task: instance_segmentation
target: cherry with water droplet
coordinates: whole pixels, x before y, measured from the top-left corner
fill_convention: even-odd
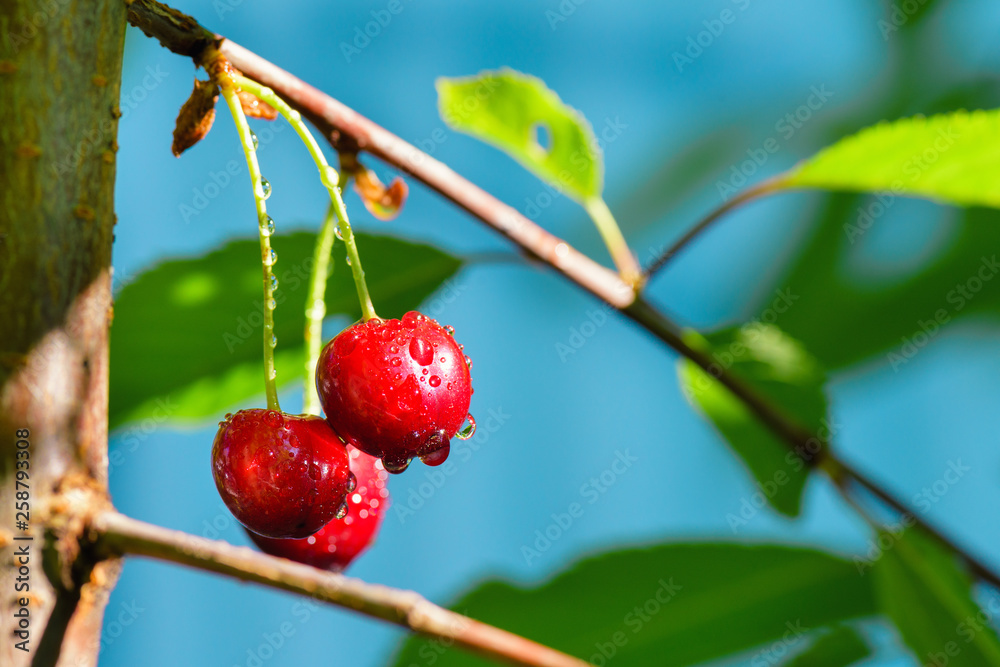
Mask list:
[[[276,539],[264,537],[247,531],[253,541],[263,552],[327,570],[340,571],[346,567],[374,541],[389,505],[389,495],[386,485],[388,475],[379,460],[348,445],[350,469],[356,479],[356,487],[347,497],[347,515],[341,518],[334,518],[313,535],[305,539]]]
[[[215,438],[212,451],[212,470],[220,496],[238,521],[254,533],[277,538],[306,537],[316,532],[332,519],[346,499],[351,482],[347,451],[344,444],[326,421],[318,417],[286,415],[274,410],[251,409],[239,411],[222,422]]]
[[[409,312],[398,320],[372,320],[355,324],[342,332],[327,344],[321,353],[316,372],[317,389],[329,424],[349,443],[373,456],[380,458],[388,472],[403,472],[415,456],[434,466],[447,458],[450,439],[459,432],[467,415],[472,394],[471,379],[464,354],[446,328],[418,312]]]

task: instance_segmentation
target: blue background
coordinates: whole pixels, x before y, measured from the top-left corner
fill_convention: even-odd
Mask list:
[[[411,180],[411,196],[399,220],[375,222],[352,193],[347,202],[358,228],[428,242],[473,260],[452,283],[458,298],[433,298],[425,307],[454,328],[475,362],[473,414],[483,423],[492,411],[508,415],[495,433],[481,432],[447,477],[419,464],[390,481],[394,501],[376,546],[349,570],[362,579],[417,591],[444,604],[488,576],[538,583],[585,554],[614,547],[683,539],[779,540],[852,554],[866,551],[869,535],[823,478],[809,482],[801,519],[791,523],[764,509],[735,534],[725,518],[755,491],[751,478],[679,392],[674,354],[624,319],[609,315],[575,354],[561,358],[557,350],[601,305],[555,275],[523,263],[501,238]],[[737,153],[762,146],[782,117],[805,102],[812,86],[826,86],[834,95],[762,168],[758,178],[779,171],[820,148],[830,127],[855,107],[880,96],[896,55],[876,24],[886,15],[881,3],[850,1],[582,2],[563,22],[549,23],[559,2],[470,3],[402,0],[403,8],[361,52],[345,57],[341,47],[388,2],[319,3],[186,0],[174,6],[317,86],[427,151],[520,210],[548,201],[541,183],[495,149],[448,130],[438,144],[435,77],[466,75],[506,65],[541,77],[599,130],[609,121],[625,127],[605,149],[607,201],[616,210],[644,173],[720,126],[736,129]],[[907,499],[941,477],[955,458],[972,468],[925,516],[999,569],[1000,540],[993,519],[998,502],[1000,359],[991,321],[955,325],[896,373],[880,358],[836,376],[829,387],[840,452]],[[129,560],[107,610],[101,665],[248,665],[385,665],[404,633],[395,627],[262,588],[151,561]],[[223,108],[209,138],[178,160],[168,151],[174,116],[191,89],[193,66],[130,27],[127,37],[116,205],[119,221],[113,261],[119,286],[161,259],[201,254],[234,237],[251,237],[256,229],[249,184],[238,176],[193,217],[182,214],[231,159],[243,163],[232,124]],[[649,287],[650,298],[684,324],[707,328],[740,321],[772,298],[776,280],[811,228],[803,223],[817,196],[795,193],[743,208],[692,247]],[[214,422],[180,428],[167,424],[143,435],[111,472],[112,497],[120,510],[139,519],[239,544],[249,543],[218,498],[208,467]],[[931,258],[948,233],[945,210],[924,202],[908,202],[881,219],[853,270],[862,279],[893,280]],[[967,74],[995,70],[1000,10],[972,0],[945,3],[920,27],[936,47],[929,60]],[[268,205],[280,228],[316,227],[327,197],[297,137],[283,130],[259,151],[263,172],[275,189]],[[621,222],[642,261],[719,201],[713,181],[687,194],[670,215],[639,227]],[[610,467],[618,450],[638,460],[546,550],[529,562],[521,551],[569,504],[581,500],[580,486]],[[576,205],[558,197],[537,218],[542,225],[606,263],[597,234]],[[680,72],[672,55],[728,7],[737,19]],[[881,649],[869,664],[912,664],[891,646]],[[286,622],[295,631],[275,650],[260,649]],[[302,407],[299,390],[281,395],[288,412]],[[891,630],[872,625],[870,637],[883,643]]]

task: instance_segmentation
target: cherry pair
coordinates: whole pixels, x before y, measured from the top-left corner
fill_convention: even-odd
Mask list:
[[[325,345],[317,367],[317,388],[327,418],[288,415],[274,410],[252,409],[238,412],[221,423],[213,447],[213,472],[221,497],[238,520],[251,532],[251,537],[264,551],[327,568],[342,568],[372,541],[387,503],[383,471],[402,472],[416,456],[429,465],[442,464],[449,454],[451,440],[466,421],[472,392],[469,361],[453,338],[453,331],[419,313],[409,312],[400,320],[371,320],[351,326]]]

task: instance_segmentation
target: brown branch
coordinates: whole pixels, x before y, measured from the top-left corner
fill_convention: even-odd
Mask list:
[[[891,507],[914,516],[923,527],[950,546],[982,578],[1000,586],[1000,577],[984,567],[977,559],[922,520],[903,503],[834,456],[824,440],[808,430],[709,356],[688,346],[681,338],[680,328],[633,291],[615,273],[587,257],[435,159],[326,94],[234,42],[218,36],[218,50],[241,72],[270,87],[320,129],[336,150],[351,152],[365,151],[412,176],[518,245],[522,251],[561,273],[564,277],[606,302],[717,379],[738,398],[793,451],[813,465],[825,463],[824,472],[847,475],[874,492]],[[130,22],[133,14],[141,16],[146,34],[157,37],[168,48],[177,39],[173,23],[159,28],[155,21],[162,11],[156,0],[135,0],[130,6]],[[719,217],[711,214],[677,243],[685,245]],[[745,193],[718,211],[718,215],[753,197]],[[748,191],[754,195],[764,194],[773,183],[765,180],[760,192]],[[199,25],[194,30],[200,35],[209,32]],[[820,454],[809,455],[819,444]],[[192,56],[199,64],[202,53]]]
[[[225,543],[194,536],[139,521],[112,511],[105,511],[94,516],[89,525],[97,547],[110,555],[137,555],[160,559],[307,596],[405,627],[421,634],[460,646],[481,655],[513,664],[535,667],[587,667],[588,663],[522,637],[434,605],[416,593],[372,584]]]

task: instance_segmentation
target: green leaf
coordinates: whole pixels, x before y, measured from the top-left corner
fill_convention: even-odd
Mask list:
[[[723,543],[689,543],[613,552],[581,561],[567,571],[536,588],[518,587],[502,581],[488,581],[452,605],[452,609],[598,664],[611,664],[617,667],[696,664],[772,642],[790,632],[796,636],[840,621],[874,614],[875,605],[869,578],[859,577],[853,564],[819,551],[770,545],[751,546]],[[415,636],[408,639],[393,664],[403,667],[428,663],[433,656],[437,667],[493,664]]]
[[[828,633],[821,636],[806,650],[784,663],[785,667],[846,667],[865,658],[870,655],[870,648],[853,628],[841,626]]]
[[[198,258],[167,261],[139,276],[124,288],[116,300],[111,336],[110,419],[112,426],[147,418],[155,423],[179,419],[193,420],[211,417],[236,404],[263,393],[262,331],[262,293],[259,242],[255,239],[235,240],[218,250]],[[356,234],[371,293],[381,315],[394,318],[415,307],[460,267],[460,261],[429,246],[412,244],[388,237]],[[315,235],[307,231],[271,237],[279,259],[274,271],[280,282],[275,297],[279,304],[275,312],[276,358],[279,382],[286,383],[301,379],[304,360],[304,310]],[[351,275],[341,263],[329,278],[326,294],[327,315],[343,314],[354,320],[361,315]]]
[[[602,156],[593,130],[582,114],[567,105],[540,79],[506,68],[465,78],[439,78],[436,83],[439,96],[439,114],[452,128],[478,138],[499,148],[544,180],[580,201],[600,196],[602,189]],[[548,136],[548,146],[540,145],[540,129]]]
[[[928,117],[916,116],[869,127],[832,145],[794,169],[786,183],[789,187],[811,187],[839,190],[881,192],[929,198],[952,204],[1000,207],[1000,110],[960,111]]]
[[[798,420],[801,425],[814,431],[819,430],[826,415],[827,403],[823,388],[826,374],[816,361],[800,344],[773,325],[758,322],[713,333],[705,339],[689,333],[692,344],[701,346],[712,354],[718,364],[751,385]],[[708,418],[754,476],[763,494],[775,509],[790,517],[798,516],[802,493],[809,474],[809,468],[739,400],[725,387],[690,361],[683,359],[678,362],[681,386],[689,400]],[[744,520],[732,514],[730,524],[736,530]]]
[[[884,613],[895,623],[904,641],[921,664],[947,664],[951,667],[1000,665],[1000,641],[989,623],[981,623],[975,620],[981,611],[972,598],[972,580],[960,567],[954,555],[934,539],[913,526],[900,536],[884,533],[880,536],[880,546],[887,544],[873,569],[877,599]]]

